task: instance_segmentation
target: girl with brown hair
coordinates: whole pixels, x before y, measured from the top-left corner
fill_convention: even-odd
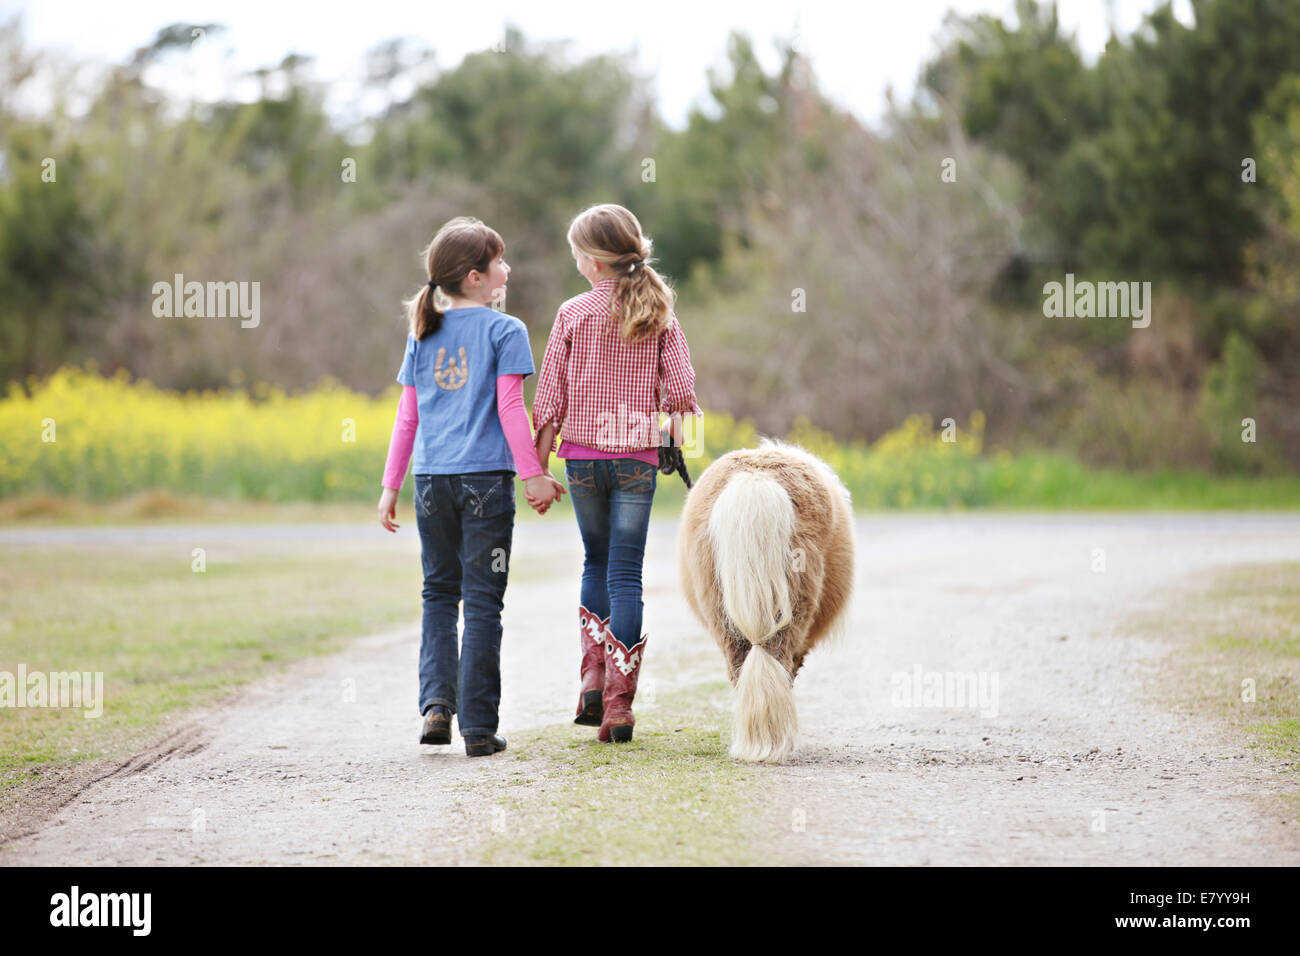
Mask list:
[[[501,615],[508,573],[515,509],[514,473],[524,480],[529,503],[542,512],[564,491],[538,460],[522,397],[522,379],[535,371],[524,322],[488,306],[502,300],[510,270],[504,259],[505,244],[497,232],[473,217],[456,217],[442,226],[424,254],[429,281],[407,304],[410,333],[397,380],[404,386],[384,476],[378,518],[387,531],[395,531],[395,503],[414,448],[415,504],[424,571],[422,636],[419,663],[419,707],[425,716],[421,744],[451,744],[451,717],[457,713],[468,756],[489,755],[507,747],[499,733]],[[463,600],[464,632],[458,655],[457,626]]]

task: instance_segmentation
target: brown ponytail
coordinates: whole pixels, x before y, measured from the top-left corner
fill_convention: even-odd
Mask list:
[[[443,225],[423,253],[429,279],[419,292],[405,302],[410,333],[418,342],[440,330],[445,310],[438,304],[438,293],[462,295],[461,284],[471,270],[487,273],[494,259],[504,253],[505,245],[499,234],[475,217],[455,217]]]

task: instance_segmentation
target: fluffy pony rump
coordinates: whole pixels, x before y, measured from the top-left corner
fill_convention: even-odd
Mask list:
[[[854,547],[850,495],[828,465],[798,446],[764,439],[759,448],[734,451],[714,462],[700,477],[686,499],[679,541],[679,560],[683,589],[688,602],[722,651],[736,692],[730,753],[734,758],[754,762],[778,762],[790,757],[798,727],[792,685],[807,653],[822,639],[845,626],[853,582]]]

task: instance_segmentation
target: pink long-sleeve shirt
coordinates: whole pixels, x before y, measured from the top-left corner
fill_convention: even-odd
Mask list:
[[[502,426],[519,478],[524,480],[544,473],[537,455],[522,393],[523,376],[518,373],[497,376],[497,407]],[[416,391],[413,386],[404,386],[399,402],[382,482],[383,487],[400,490],[410,461],[419,421]]]

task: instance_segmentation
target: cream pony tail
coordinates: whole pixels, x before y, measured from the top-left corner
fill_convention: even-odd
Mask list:
[[[733,758],[752,762],[784,760],[793,750],[797,724],[791,676],[783,665],[763,648],[766,641],[793,620],[792,596],[788,574],[789,553],[795,525],[795,511],[789,495],[776,479],[751,472],[735,472],[715,501],[709,517],[708,528],[725,616],[752,645],[737,677],[731,751]]]

